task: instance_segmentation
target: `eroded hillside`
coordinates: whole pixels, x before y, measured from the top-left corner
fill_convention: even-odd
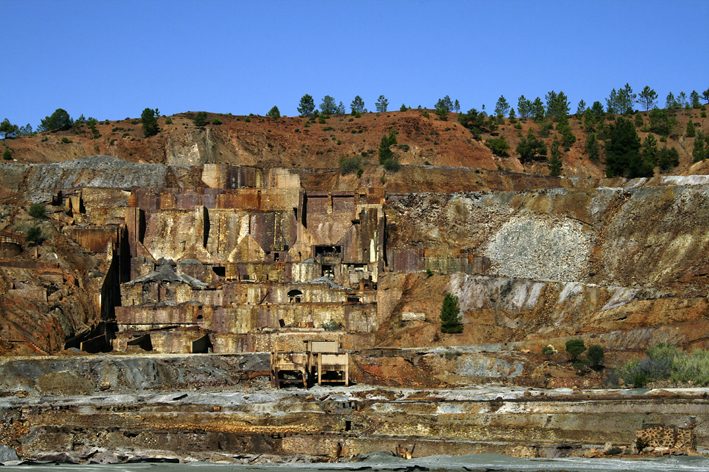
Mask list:
[[[299,117],[284,117],[276,120],[260,116],[242,117],[209,113],[206,126],[194,126],[192,112],[158,118],[159,134],[145,139],[138,119],[97,122],[95,135],[84,125],[76,125],[70,130],[45,133],[39,135],[5,140],[16,163],[49,163],[103,154],[134,162],[167,164],[176,166],[222,163],[263,167],[314,168],[336,168],[341,157],[361,157],[363,166],[379,167],[378,150],[381,138],[392,130],[397,132],[397,145],[391,149],[404,166],[440,166],[474,168],[547,175],[549,171],[546,162],[536,161],[521,163],[515,149],[531,127],[538,135],[541,125],[529,120],[517,123],[518,129],[508,120],[493,133],[484,131],[479,142],[457,120],[457,114],[451,113],[446,121],[439,120],[433,112],[413,109],[404,112],[366,113],[358,118],[348,115],[333,115],[323,123]],[[709,170],[706,161],[694,165],[691,157],[694,139],[683,135],[687,122],[690,118],[699,130],[709,127],[708,118],[701,118],[699,110],[688,110],[676,114],[678,134],[667,139],[667,146],[677,148],[681,164],[669,173],[686,175],[707,174]],[[581,121],[571,116],[569,124],[577,140],[563,156],[563,175],[571,177],[600,177],[604,175],[603,160],[595,163],[589,159],[585,147],[587,134]],[[510,146],[509,157],[495,156],[484,143],[487,139],[503,136]],[[549,146],[559,131],[551,130],[549,136],[541,139]],[[643,140],[648,133],[638,128],[639,137]],[[641,113],[644,123],[648,122],[647,113]],[[222,124],[211,124],[214,119],[220,120]],[[381,166],[374,173],[383,174]]]

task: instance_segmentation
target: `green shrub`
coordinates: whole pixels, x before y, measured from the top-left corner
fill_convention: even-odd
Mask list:
[[[423,117],[427,118],[431,117],[430,116],[426,110],[423,114]]]
[[[428,278],[432,277],[434,274],[430,268],[429,268],[425,271],[427,278]]]
[[[67,138],[68,137],[62,137],[61,142],[67,144],[65,143],[70,143],[74,142],[72,140]]]
[[[594,367],[602,364],[603,360],[605,355],[604,350],[601,346],[597,345],[590,346],[586,355],[591,362]]]
[[[340,323],[333,320],[328,320],[328,321],[322,324],[322,328],[327,331],[336,331],[342,328]]]
[[[618,375],[626,381],[631,383],[636,386],[643,386],[650,381],[669,379],[672,374],[673,370],[673,365],[678,357],[683,354],[676,347],[661,343],[646,351],[646,356],[642,359],[629,361],[618,369]]]
[[[676,357],[673,364],[673,370],[670,377],[673,382],[687,382],[691,381],[694,385],[705,386],[709,385],[709,351],[695,350],[689,355],[683,354]]]
[[[41,244],[44,240],[42,233],[42,229],[37,226],[32,226],[28,231],[26,236],[25,241],[31,243],[31,245],[37,245]]]
[[[484,144],[489,148],[490,148],[494,155],[505,157],[509,155],[507,151],[511,148],[506,141],[504,136],[500,136],[502,137],[491,139],[487,139]]]
[[[44,205],[39,203],[34,203],[30,205],[29,210],[28,212],[31,217],[38,219],[42,219],[46,218],[46,210]]]
[[[395,157],[391,157],[383,162],[382,164],[385,169],[392,172],[398,172],[400,169],[400,164],[397,158]]]
[[[634,386],[638,388],[642,388],[646,386],[648,382],[648,379],[646,375],[641,373],[636,373],[632,378],[631,382]]]
[[[10,160],[12,159],[11,152],[9,148],[5,148],[4,152],[3,153],[3,159],[6,160]]]
[[[706,111],[702,111],[701,113],[701,117],[704,118],[708,117],[707,116],[707,115]]]
[[[550,356],[554,354],[554,348],[550,346],[546,346],[542,348],[542,354],[547,355],[545,356]]]
[[[217,118],[214,118],[212,122],[213,125],[221,125],[222,123],[222,121]]]
[[[343,156],[340,159],[340,171],[342,175],[346,175],[355,172],[360,168],[361,160],[360,156],[356,156],[349,158]]]
[[[357,177],[361,177],[363,174],[363,169],[360,167],[357,171]]]
[[[520,124],[519,122],[514,125],[515,130],[516,129],[521,130],[522,128],[521,122]]]
[[[165,124],[172,124],[173,122],[171,118],[169,117],[168,116],[165,120]]]
[[[249,118],[248,116],[244,118],[244,122],[251,122],[250,116]],[[306,125],[307,127],[307,122]]]
[[[193,119],[193,124],[198,127],[202,127],[206,125],[207,123],[207,113],[203,111],[196,113]]]
[[[405,144],[401,144],[398,146],[400,150],[407,151],[410,149],[409,145]]]
[[[337,145],[341,145],[341,140],[338,139],[336,143]]]
[[[581,353],[582,354],[586,349],[586,347],[583,340],[579,339],[573,339],[566,342],[566,351],[572,356],[572,360],[575,361]]]

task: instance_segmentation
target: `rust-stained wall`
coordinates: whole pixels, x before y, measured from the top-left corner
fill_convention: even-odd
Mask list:
[[[193,340],[176,327],[205,330],[212,335],[215,348],[226,352],[258,349],[253,343],[228,337],[270,330],[315,327],[334,321],[351,333],[373,333],[378,328],[377,291],[372,289],[380,271],[384,237],[382,196],[370,191],[305,194],[299,187],[299,180],[286,172],[269,171],[265,176],[220,165],[205,167],[201,178],[212,188],[184,189],[137,190],[130,196],[125,214],[133,279],[156,270],[162,260],[178,262],[176,272],[208,284],[208,290],[193,282],[181,283],[179,278],[121,284],[121,306],[116,308],[116,317],[121,333],[166,329],[185,342],[162,339],[155,350],[170,349],[184,353]],[[322,263],[333,266],[335,285],[309,282],[322,276]],[[338,255],[315,258],[314,247],[336,245],[342,250]],[[248,188],[252,182],[263,188]]]
[[[64,234],[76,242],[89,252],[106,253],[110,240],[115,243],[119,242],[120,226],[68,226],[63,229]]]
[[[195,326],[207,329],[212,332],[227,334],[245,334],[267,328],[274,329],[284,327],[304,327],[308,326],[321,327],[326,322],[335,321],[348,331],[370,333],[376,331],[376,304],[311,303],[289,304],[218,306],[187,304],[176,306],[166,306],[148,305],[115,307],[116,319],[120,330],[148,330],[158,328],[182,326]]]

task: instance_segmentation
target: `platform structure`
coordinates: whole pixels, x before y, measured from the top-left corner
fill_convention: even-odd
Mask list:
[[[302,384],[304,388],[315,382],[319,385],[326,383],[343,383],[349,387],[349,353],[339,352],[339,341],[313,340],[306,340],[303,347],[303,351],[281,351],[277,350],[271,353],[271,385],[278,388],[287,383]]]
[[[310,357],[308,352],[283,352],[275,351],[271,353],[271,385],[280,389],[282,384],[295,384],[302,383],[303,388],[308,388],[308,376],[310,368]]]
[[[309,353],[310,363],[310,370],[313,380],[317,379],[318,386],[324,382],[344,382],[345,386],[349,386],[349,354],[345,353],[339,352],[339,343],[336,341],[329,341],[314,340],[310,341],[305,341],[306,349]],[[329,377],[327,373],[335,373]]]

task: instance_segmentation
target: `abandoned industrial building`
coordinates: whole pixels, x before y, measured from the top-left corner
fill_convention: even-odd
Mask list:
[[[90,188],[57,191],[57,203],[64,205],[77,224],[65,227],[66,234],[91,252],[106,252],[112,264],[101,291],[102,328],[99,335],[81,342],[82,349],[123,351],[141,349],[160,353],[300,352],[305,341],[335,341],[345,350],[374,346],[374,333],[389,313],[378,301],[377,281],[384,271],[413,272],[423,270],[425,253],[416,250],[388,251],[392,263],[387,264],[384,206],[386,195],[381,187],[339,192],[315,192],[302,189],[298,175],[283,169],[263,169],[209,163],[201,168],[203,188],[133,188],[129,190]],[[484,270],[485,261],[468,254],[452,254],[447,257],[461,271]]]

